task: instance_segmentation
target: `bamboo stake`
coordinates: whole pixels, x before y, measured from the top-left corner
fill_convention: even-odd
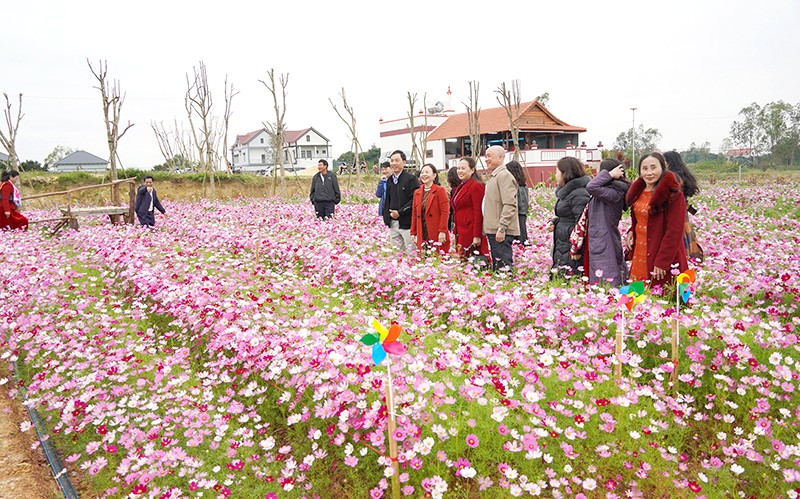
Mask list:
[[[621,314],[621,326],[618,328],[616,338],[616,346],[615,351],[617,362],[615,369],[615,379],[617,382],[621,381],[622,369],[622,364],[620,358],[623,352],[624,346],[624,337],[626,325],[625,319],[625,315],[624,310]]]
[[[679,338],[679,334],[680,328],[679,324],[680,306],[680,284],[676,282],[676,313],[673,321],[672,342],[672,356],[673,370],[670,376],[670,381],[672,384],[673,391],[676,396],[678,393],[678,360]]]
[[[388,382],[386,386],[386,396],[388,413],[389,417],[388,421],[389,443],[389,456],[391,460],[393,470],[392,481],[392,495],[393,499],[400,499],[399,465],[398,460],[398,452],[397,443],[394,437],[396,427],[394,402],[393,397],[393,388],[391,372],[391,361],[387,364]]]

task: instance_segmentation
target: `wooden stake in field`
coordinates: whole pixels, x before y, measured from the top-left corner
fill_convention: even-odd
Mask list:
[[[626,307],[629,312],[632,312],[634,306],[646,299],[644,283],[640,280],[619,288],[619,297],[618,304]],[[624,308],[621,314],[620,324],[618,325],[616,338],[615,353],[617,363],[615,367],[615,379],[617,382],[621,381],[622,369],[622,363],[620,359],[624,349],[624,339],[626,335],[626,322]]]
[[[676,279],[676,312],[673,321],[672,348],[672,356],[673,370],[670,377],[674,394],[677,395],[678,391],[679,333],[680,335],[680,304],[682,299],[685,304],[695,290],[696,273],[692,268],[678,275]]]
[[[376,366],[386,359],[388,353],[395,355],[401,355],[406,352],[406,347],[397,340],[402,330],[400,324],[392,324],[388,330],[374,318],[371,322],[376,332],[369,333],[363,336],[360,341],[364,344],[372,347],[372,359]],[[393,386],[391,372],[391,361],[387,366],[387,382],[385,387],[388,417],[388,429],[389,457],[393,468],[392,481],[392,498],[400,499],[399,466],[397,444],[394,435],[396,427],[396,420],[393,393]]]
[[[397,442],[394,436],[396,428],[396,419],[393,394],[393,384],[391,374],[391,361],[387,364],[388,382],[386,385],[386,395],[388,415],[388,428],[389,456],[393,468],[392,481],[392,491],[393,499],[400,499],[399,467],[398,456],[398,449]]]

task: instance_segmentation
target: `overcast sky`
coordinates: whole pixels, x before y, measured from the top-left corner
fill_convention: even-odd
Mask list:
[[[631,126],[631,107],[637,107],[635,122],[661,131],[660,149],[682,148],[708,141],[716,151],[742,106],[775,101],[800,102],[799,36],[800,2],[788,0],[667,1],[478,2],[405,0],[401,2],[316,1],[264,2],[151,1],[128,2],[43,0],[2,2],[0,89],[14,100],[22,92],[24,115],[16,144],[21,159],[42,161],[56,145],[85,150],[102,157],[108,157],[99,91],[85,60],[107,60],[109,76],[119,80],[126,97],[122,119],[136,125],[122,138],[119,150],[124,166],[144,168],[163,162],[150,126],[151,121],[187,121],[183,105],[187,72],[204,60],[220,114],[225,75],[240,93],[234,100],[229,143],[274,117],[270,93],[259,82],[270,68],[289,75],[286,121],[292,131],[312,126],[331,140],[335,156],[349,149],[348,131],[327,102],[344,87],[356,114],[362,146],[379,145],[378,119],[400,118],[407,112],[406,92],[427,93],[428,102],[444,101],[450,85],[454,109],[463,113],[470,79],[479,81],[482,107],[497,107],[493,90],[504,81],[520,80],[523,101],[549,91],[549,109],[563,121],[589,129],[580,138],[593,146],[599,141],[610,147],[617,135]]]

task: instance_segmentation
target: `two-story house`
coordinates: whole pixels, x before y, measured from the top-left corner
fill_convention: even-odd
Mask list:
[[[320,159],[325,159],[332,164],[332,154],[330,141],[312,127],[301,130],[290,130],[285,132],[285,139],[282,151],[284,164],[287,169],[301,170],[316,166]],[[275,151],[269,133],[263,128],[244,135],[238,135],[235,143],[232,148],[232,165],[234,169],[245,171],[263,171],[268,174],[275,166]]]

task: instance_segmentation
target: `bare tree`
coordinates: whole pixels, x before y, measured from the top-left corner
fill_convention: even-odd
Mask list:
[[[0,143],[6,150],[8,154],[8,165],[10,169],[18,170],[20,164],[15,145],[17,135],[20,121],[23,117],[22,108],[22,93],[19,94],[19,101],[16,118],[13,118],[12,107],[8,94],[3,93],[6,102],[6,106],[4,113],[6,123],[7,133],[0,129]]]
[[[219,141],[219,135],[216,120],[213,114],[213,98],[208,83],[206,68],[204,62],[200,60],[199,67],[193,67],[193,80],[186,74],[187,91],[185,97],[185,108],[188,116],[190,133],[197,153],[200,170],[204,173],[203,181],[204,191],[206,178],[208,177],[211,197],[215,197],[215,173],[218,155],[217,148]]]
[[[415,120],[415,110],[417,103],[417,93],[406,92],[409,105],[408,115],[409,121],[407,128],[408,128],[411,141],[411,158],[418,169],[422,166],[424,158],[424,153],[420,149],[420,143],[417,136],[417,130]],[[423,140],[427,143],[427,137]],[[428,120],[426,116],[424,120]]]
[[[87,63],[99,86],[95,87],[100,91],[102,100],[103,114],[106,129],[109,152],[109,163],[112,180],[117,180],[118,142],[133,125],[129,122],[120,133],[119,124],[122,108],[125,98],[125,94],[121,93],[119,81],[115,80],[109,84],[107,73],[107,61],[100,61],[96,71],[90,62],[87,58]],[[119,204],[120,199],[113,199],[114,204]]]
[[[513,144],[513,159],[518,161],[521,157],[519,145],[519,127],[518,122],[520,110],[520,87],[519,80],[513,80],[509,89],[504,81],[495,91],[498,102],[506,111],[509,122],[509,127],[511,132]]]
[[[481,139],[479,118],[480,114],[479,99],[479,82],[475,81],[469,81],[469,97],[468,104],[463,103],[467,112],[469,132],[471,144],[471,156],[477,160],[480,160],[481,146]]]
[[[222,152],[220,158],[224,163],[227,173],[232,173],[232,169],[231,164],[228,160],[228,141],[229,121],[232,114],[232,103],[233,99],[239,92],[234,90],[233,84],[228,84],[227,75],[224,84],[224,93],[225,105],[222,120],[222,141],[223,139]]]
[[[412,145],[412,157],[416,162],[417,168],[420,168],[425,162],[427,152],[428,134],[428,125],[427,112],[423,113],[423,121],[421,131],[418,131],[414,112],[417,101],[417,94],[412,94],[408,91],[409,111],[408,115],[409,119],[408,127]],[[427,95],[425,92],[422,104],[423,110],[427,111]]]
[[[181,126],[180,127],[176,119],[174,123],[174,128],[167,128],[163,122],[159,123],[151,122],[151,127],[155,134],[159,149],[170,171],[174,172],[178,168],[184,169],[185,168],[196,169],[196,152],[192,142],[191,134]]]
[[[356,120],[354,110],[348,103],[346,98],[345,89],[342,87],[340,94],[345,112],[347,113],[349,120],[345,118],[331,99],[328,99],[337,115],[345,124],[349,130],[351,141],[351,150],[354,154],[354,159],[356,172],[357,176],[360,172],[359,161],[359,155],[362,149],[356,130]]]
[[[269,81],[259,80],[270,92],[273,98],[275,117],[275,123],[264,123],[271,138],[275,149],[276,159],[280,168],[281,188],[283,197],[287,195],[285,179],[284,157],[283,156],[285,137],[286,90],[288,84],[289,74],[281,74],[279,78],[280,90],[276,87],[274,67],[267,72]],[[276,184],[277,183],[273,182],[273,195],[275,194]],[[280,94],[280,103],[279,100],[279,92]]]

